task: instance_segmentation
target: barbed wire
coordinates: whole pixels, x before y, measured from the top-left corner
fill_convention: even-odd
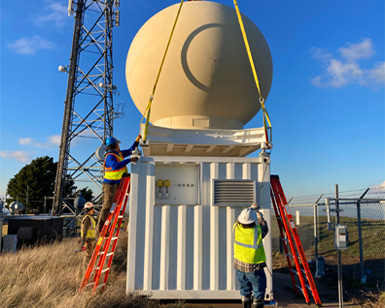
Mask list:
[[[296,201],[297,202],[305,203],[307,201],[311,202],[310,201],[320,197],[319,196],[323,195],[323,197],[328,196],[334,196],[336,192],[330,192],[332,193],[327,193],[321,194],[323,193],[308,195],[291,197],[291,199]],[[339,196],[349,197],[352,196],[359,196],[368,188],[361,188],[363,189],[358,189],[343,191],[339,191]],[[370,191],[374,188],[369,188],[371,189],[367,192],[366,196],[370,194],[373,195],[373,194],[380,195],[382,194],[385,195],[385,189],[379,188],[381,189],[375,188],[376,191]],[[353,194],[348,194],[348,193],[356,192]]]

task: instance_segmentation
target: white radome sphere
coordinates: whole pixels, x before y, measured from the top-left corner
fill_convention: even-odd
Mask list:
[[[150,121],[155,125],[172,128],[217,129],[240,129],[257,114],[260,109],[259,96],[253,76],[235,10],[222,4],[206,1],[189,1],[184,4],[175,30],[157,87],[152,105]],[[126,63],[126,81],[131,96],[139,111],[143,114],[147,106],[178,9],[179,3],[160,11],[144,24],[135,37],[128,52]],[[270,51],[266,41],[261,32],[250,19],[242,16],[259,79],[262,95],[266,99],[270,89],[272,80],[272,61]]]

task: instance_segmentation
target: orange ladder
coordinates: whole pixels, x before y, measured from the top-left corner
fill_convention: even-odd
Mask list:
[[[280,232],[282,242],[288,263],[295,294],[297,295],[298,293],[297,289],[301,290],[307,304],[310,304],[310,300],[308,290],[310,291],[317,306],[322,306],[322,304],[318,294],[303,248],[293,220],[292,214],[286,209],[287,201],[278,175],[271,175],[271,197]],[[295,281],[293,273],[299,277],[300,283],[300,287]],[[290,257],[294,260],[296,270],[291,266]],[[288,242],[291,253],[290,255],[287,244]],[[305,277],[307,281],[306,284]]]
[[[92,287],[95,292],[99,287],[103,291],[106,285],[108,276],[111,268],[113,258],[117,243],[118,238],[128,199],[130,188],[130,176],[123,176],[116,193],[108,216],[105,222],[94,251],[89,263],[83,280],[78,291],[80,292],[84,290],[88,287]],[[101,277],[103,277],[103,283],[99,284]],[[91,282],[89,284],[90,277],[94,274]]]

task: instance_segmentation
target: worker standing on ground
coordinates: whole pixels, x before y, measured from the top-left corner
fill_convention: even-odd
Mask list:
[[[103,206],[98,218],[97,229],[97,237],[98,237],[108,216],[110,210],[119,184],[123,175],[127,173],[127,164],[131,162],[136,162],[139,158],[134,157],[123,159],[131,155],[133,150],[138,147],[139,141],[141,137],[139,134],[132,146],[128,149],[124,150],[120,150],[120,141],[114,137],[112,135],[106,139],[107,151],[104,162],[104,178],[102,186],[103,188]]]
[[[250,308],[252,303],[252,308],[263,308],[266,286],[266,276],[264,270],[266,259],[262,240],[268,232],[268,227],[266,222],[263,217],[262,213],[257,210],[258,206],[254,204],[250,207],[245,209],[239,214],[237,222],[233,225],[234,235],[234,267],[241,287],[240,291],[242,298],[242,303],[244,308]]]
[[[84,208],[86,212],[82,219],[81,226],[81,250],[85,250],[85,255],[83,261],[84,268],[85,266],[86,268],[92,256],[96,243],[96,234],[95,236],[96,228],[96,221],[93,216],[94,212],[94,204],[91,202],[86,202]]]

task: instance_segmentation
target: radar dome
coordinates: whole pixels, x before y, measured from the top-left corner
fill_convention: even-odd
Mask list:
[[[257,114],[260,109],[259,96],[253,76],[235,10],[222,4],[206,1],[189,1],[183,5],[157,87],[152,105],[150,121],[155,125],[172,128],[217,129],[240,129]],[[155,15],[145,23],[136,35],[130,47],[126,62],[126,81],[131,97],[142,115],[146,109],[179,6],[176,4],[165,9]],[[270,89],[272,80],[272,61],[268,44],[260,31],[250,19],[243,15],[243,20],[259,79],[262,95],[266,99]]]

